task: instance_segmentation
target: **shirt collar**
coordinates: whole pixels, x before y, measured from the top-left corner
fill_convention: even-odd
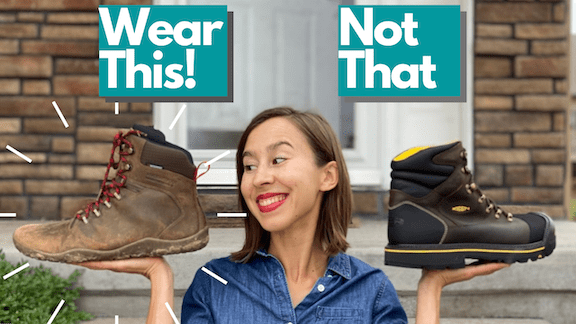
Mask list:
[[[343,253],[339,253],[335,256],[330,258],[329,263],[327,267],[327,271],[329,270],[347,279],[351,279],[351,274],[350,257]],[[264,249],[259,249],[256,253],[262,256],[267,257],[275,257],[270,254]]]
[[[347,279],[351,279],[351,275],[350,256],[343,253],[339,253],[330,259],[327,269],[332,271],[338,274]]]

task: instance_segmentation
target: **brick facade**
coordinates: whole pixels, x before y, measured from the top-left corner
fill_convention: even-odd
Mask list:
[[[150,4],[152,0],[76,0],[48,0],[26,1],[9,0],[0,2],[0,147],[11,145],[32,159],[31,165],[6,150],[0,152],[0,212],[17,212],[18,218],[55,219],[70,217],[83,204],[95,198],[110,152],[110,142],[117,129],[130,127],[134,123],[152,124],[152,106],[147,103],[120,104],[120,115],[114,115],[114,105],[98,97],[98,20],[97,7],[102,4]],[[541,208],[555,217],[565,217],[567,162],[568,157],[567,120],[568,25],[566,1],[478,1],[475,10],[475,65],[474,69],[475,149],[476,180],[495,201],[511,206],[510,212]],[[355,199],[358,213],[383,213],[381,193],[356,192]],[[201,198],[206,209],[233,210],[236,202],[227,192]],[[64,128],[51,103],[54,99],[71,127]],[[213,206],[218,200],[228,207]]]
[[[513,212],[532,210],[542,210],[554,217],[566,217],[567,188],[569,147],[568,143],[567,110],[568,106],[567,83],[569,67],[569,50],[568,41],[569,31],[567,1],[486,1],[476,0],[475,77],[474,85],[475,153],[476,181],[488,195],[503,205],[512,205],[509,209]]]
[[[20,1],[0,1],[0,144],[3,149],[9,144],[32,159],[34,163],[30,164],[6,150],[0,153],[0,212],[16,212],[18,218],[55,219],[70,217],[85,203],[93,200],[98,191],[110,153],[111,141],[118,128],[128,128],[134,123],[152,124],[152,104],[146,103],[120,104],[120,115],[114,115],[114,106],[98,96],[98,5],[128,4],[126,1],[96,0],[54,0]],[[69,125],[66,129],[51,104],[55,99]],[[132,0],[129,4],[151,4],[151,0]]]

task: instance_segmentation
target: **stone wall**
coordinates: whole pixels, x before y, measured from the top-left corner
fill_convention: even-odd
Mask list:
[[[475,128],[475,179],[485,193],[499,203],[512,206],[507,209],[513,212],[535,210],[542,210],[555,217],[566,217],[567,183],[570,175],[567,160],[569,155],[567,110],[568,104],[569,36],[568,10],[566,1],[487,1],[477,0],[475,10],[475,95],[474,106]]]

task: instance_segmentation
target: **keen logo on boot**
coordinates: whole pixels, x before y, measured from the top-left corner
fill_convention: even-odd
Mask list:
[[[392,178],[389,205],[388,244],[385,249],[385,264],[403,267],[438,269],[464,267],[466,258],[484,261],[512,263],[538,259],[550,255],[555,247],[555,234],[553,222],[547,215],[540,212],[514,215],[505,211],[480,191],[467,167],[467,157],[460,141],[446,145],[411,149],[401,154],[392,161]]]
[[[15,247],[24,254],[36,259],[60,262],[73,263],[95,260],[112,260],[189,252],[203,248],[209,242],[208,229],[205,216],[199,204],[196,186],[196,169],[191,154],[186,150],[165,141],[164,134],[150,127],[135,125],[133,129],[124,134],[120,132],[114,137],[110,158],[99,193],[94,202],[87,205],[69,220],[39,225],[35,224],[21,227],[16,230],[13,237]],[[110,168],[118,170],[113,179],[108,179]]]

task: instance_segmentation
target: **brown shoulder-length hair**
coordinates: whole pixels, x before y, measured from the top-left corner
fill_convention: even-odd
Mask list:
[[[243,155],[248,136],[259,125],[269,119],[277,117],[285,118],[290,121],[303,133],[314,153],[317,166],[321,167],[332,161],[336,162],[338,170],[338,183],[333,189],[324,193],[322,200],[316,232],[316,236],[320,241],[325,252],[330,255],[334,255],[340,252],[345,252],[349,246],[346,240],[347,231],[351,216],[352,204],[352,196],[349,176],[339,141],[328,122],[322,116],[308,112],[301,112],[288,107],[278,107],[266,110],[254,117],[244,132],[239,142],[236,158],[237,179],[240,187],[244,172]],[[246,203],[239,189],[239,203],[242,209],[248,215],[245,220],[245,231],[246,237],[244,245],[240,251],[232,253],[231,259],[238,262],[247,262],[254,257],[256,251],[263,248],[267,250],[270,240],[270,233],[264,230],[248,208]]]

